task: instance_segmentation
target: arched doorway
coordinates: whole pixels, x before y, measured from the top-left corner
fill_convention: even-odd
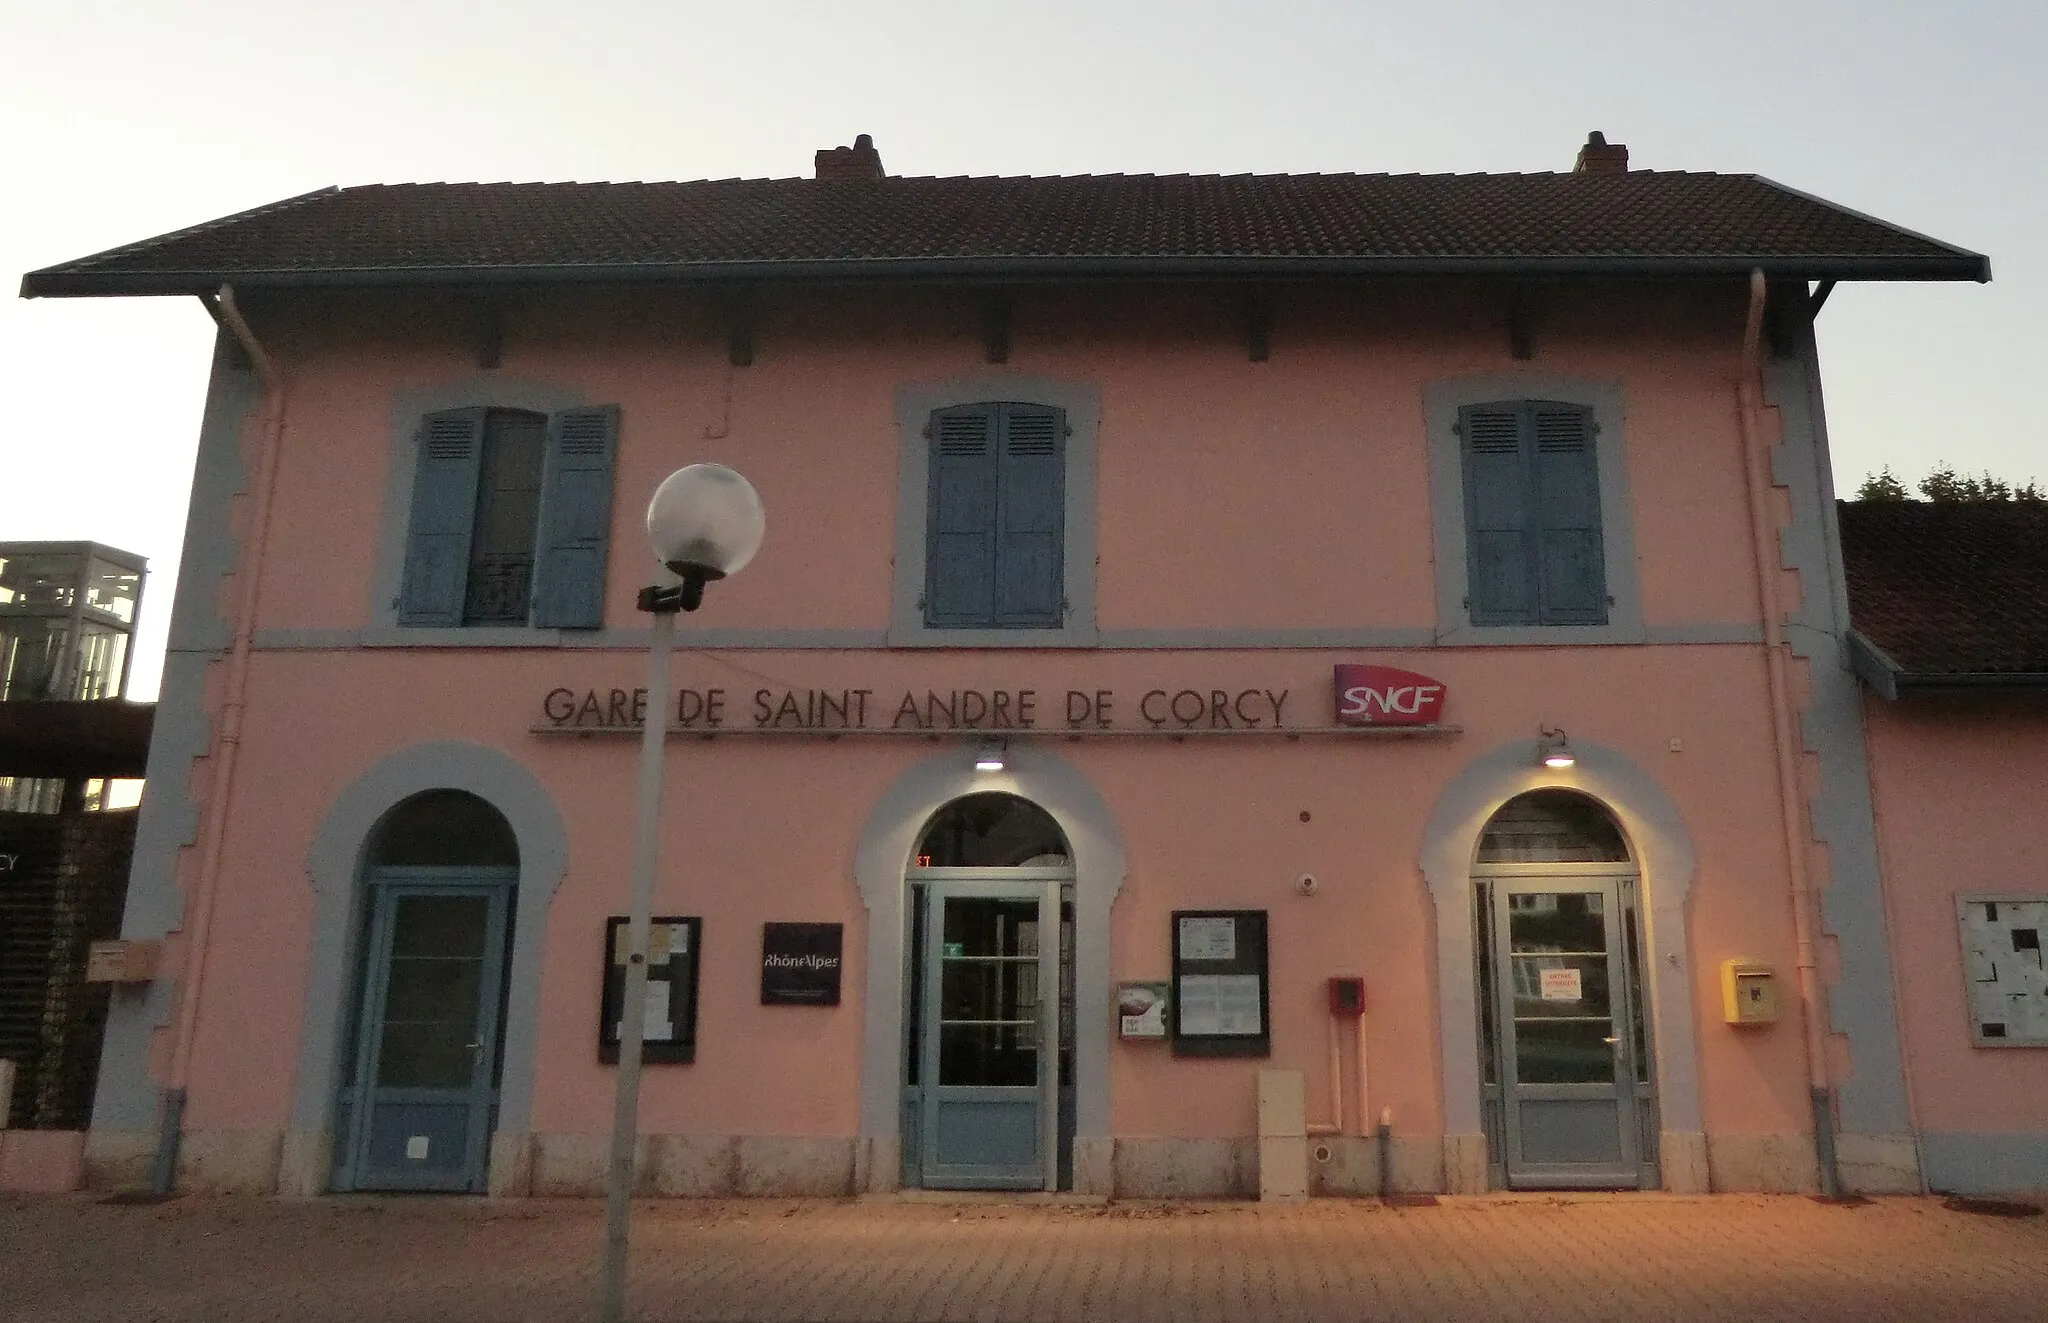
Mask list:
[[[910,1187],[968,1189],[1069,1189],[1074,1129],[1074,870],[1069,843],[1046,810],[1017,795],[985,791],[944,804],[925,826],[906,874],[906,987],[903,1099],[903,1182]]]
[[[1572,789],[1536,789],[1511,798],[1491,816],[1480,835],[1473,870],[1482,1095],[1493,1185],[1514,1188],[1656,1188],[1658,1125],[1649,1019],[1644,1013],[1639,871],[1619,823],[1602,803]]]
[[[363,929],[350,1024],[341,1063],[333,1189],[485,1191],[489,1140],[496,1119],[519,853],[511,826],[497,809],[466,790],[438,789],[417,793],[395,806],[374,829],[365,853]]]

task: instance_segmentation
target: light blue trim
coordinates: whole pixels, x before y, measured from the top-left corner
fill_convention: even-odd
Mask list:
[[[343,650],[361,648],[591,649],[644,651],[648,642],[645,629],[562,630],[482,626],[447,629],[276,628],[257,630],[253,643],[258,651]],[[1408,650],[1477,645],[1468,640],[1437,643],[1430,628],[1418,627],[1126,629],[1099,631],[1093,645],[1102,650],[1161,651],[1186,650],[1320,650],[1343,649]],[[885,631],[853,629],[728,628],[695,630],[682,637],[689,647],[704,650],[884,650],[891,646]],[[1761,644],[1761,627],[1751,622],[1697,621],[1648,627],[1640,643],[1662,646]],[[1586,640],[1557,638],[1547,630],[1544,637],[1526,641],[1532,646],[1583,646]],[[956,638],[945,646],[969,646]]]
[[[946,803],[969,794],[1001,790],[1031,800],[1054,818],[1072,850],[1075,902],[1075,1081],[1077,1138],[1101,1137],[1109,1134],[1109,1048],[1111,1017],[1109,961],[1109,911],[1126,878],[1127,862],[1122,834],[1101,794],[1079,770],[1042,746],[1011,745],[1003,773],[975,772],[972,749],[954,745],[910,767],[884,792],[865,824],[853,859],[855,877],[868,915],[861,1085],[861,1135],[894,1142],[900,1137],[904,1047],[905,881],[917,842],[928,822]]]
[[[1838,975],[1823,993],[1828,1027],[1848,1040],[1849,1073],[1834,1085],[1841,1131],[1889,1136],[1909,1131],[1897,1005],[1863,722],[1862,697],[1848,644],[1849,623],[1816,347],[1809,326],[1801,333],[1798,357],[1765,362],[1765,399],[1779,410],[1781,441],[1771,455],[1774,481],[1787,489],[1791,519],[1779,535],[1780,564],[1798,573],[1802,599],[1788,617],[1787,638],[1793,653],[1809,662],[1810,696],[1799,723],[1803,749],[1817,756],[1819,788],[1807,804],[1807,826],[1829,860],[1825,876],[1817,879],[1821,932],[1837,939]]]
[[[1704,621],[1647,625],[1645,629],[1645,642],[1654,645],[1760,645],[1764,640],[1760,622],[1742,621],[1726,622]]]
[[[1362,648],[1377,649],[1422,649],[1433,645],[1433,631],[1426,626],[1404,627],[1349,628],[1123,628],[1100,631],[1097,645],[1106,650],[1234,650]]]
[[[257,630],[252,644],[258,651],[330,651],[362,648],[614,650],[644,652],[650,643],[645,628],[586,630],[480,626],[445,629],[274,628]],[[679,636],[678,645],[691,649],[765,650],[882,650],[888,643],[882,630],[824,629],[727,628],[691,630]]]
[[[1642,620],[1636,570],[1636,547],[1626,471],[1625,398],[1621,383],[1538,373],[1508,372],[1431,382],[1423,388],[1423,408],[1428,450],[1429,494],[1436,568],[1437,642],[1456,645],[1492,645],[1636,643],[1651,641]],[[1471,626],[1465,601],[1469,593],[1463,467],[1457,425],[1461,408],[1493,402],[1532,399],[1552,400],[1590,407],[1594,411],[1607,591],[1611,602],[1606,626]]]
[[[572,388],[549,382],[506,376],[494,372],[430,387],[400,389],[393,392],[387,453],[385,490],[373,566],[367,618],[373,630],[397,630],[397,603],[401,592],[417,457],[416,439],[421,421],[427,413],[460,408],[499,407],[549,414],[588,403],[584,396]]]
[[[2048,1131],[1983,1133],[1928,1132],[1920,1136],[1928,1189],[1936,1193],[1988,1194],[2048,1192]]]
[[[1676,806],[1651,777],[1620,752],[1574,738],[1575,767],[1555,770],[1538,763],[1534,738],[1504,742],[1469,763],[1440,793],[1423,833],[1417,864],[1434,903],[1442,1100],[1446,1137],[1483,1134],[1472,885],[1477,842],[1487,821],[1507,801],[1530,790],[1552,787],[1575,789],[1604,803],[1620,823],[1641,872],[1646,996],[1652,1021],[1659,1117],[1663,1132],[1697,1133],[1702,1130],[1696,1020],[1686,913],[1695,869],[1695,850]]]
[[[363,933],[364,856],[375,829],[391,809],[414,794],[433,789],[462,789],[492,804],[513,827],[520,857],[497,1129],[521,1133],[529,1129],[539,1016],[541,960],[550,900],[568,865],[568,844],[562,819],[545,787],[527,769],[499,750],[461,742],[446,741],[412,746],[387,755],[356,778],[336,798],[313,837],[306,862],[314,893],[314,918],[291,1112],[293,1130],[332,1133],[345,1024],[353,1010],[349,993]]]
[[[197,841],[200,816],[191,783],[193,762],[209,753],[214,733],[205,693],[208,666],[226,654],[232,626],[221,614],[223,580],[232,572],[240,549],[231,531],[230,511],[245,479],[240,447],[248,423],[261,401],[261,386],[222,331],[216,341],[200,431],[177,586],[172,602],[168,646],[154,722],[121,931],[129,939],[160,939],[182,923],[185,899],[176,869],[181,851]],[[93,1129],[144,1131],[156,1123],[160,1083],[150,1078],[148,1061],[151,1032],[170,1021],[179,984],[166,976],[143,985],[115,985],[110,1000],[93,1108]]]
[[[945,381],[902,385],[896,392],[899,457],[894,568],[889,645],[908,648],[1069,648],[1096,644],[1097,442],[1101,408],[1098,388],[1092,383],[1066,382],[1020,374],[991,372]],[[1065,482],[1064,553],[1066,624],[1058,629],[933,629],[926,626],[920,602],[925,591],[927,504],[930,490],[928,424],[934,410],[994,401],[1036,404],[1063,410],[1069,430]]]

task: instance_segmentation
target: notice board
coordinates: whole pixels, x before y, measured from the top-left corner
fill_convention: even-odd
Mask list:
[[[1172,913],[1172,993],[1169,1006],[1175,1055],[1265,1057],[1271,1052],[1268,982],[1267,916],[1264,910],[1191,910]]]
[[[658,916],[651,919],[642,1062],[646,1064],[690,1063],[694,1060],[701,923],[700,917]],[[600,1020],[599,1061],[615,1065],[619,1058],[621,1018],[627,965],[628,919],[615,915],[606,920],[605,960]]]

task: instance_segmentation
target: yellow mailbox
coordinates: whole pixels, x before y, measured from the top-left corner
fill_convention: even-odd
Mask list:
[[[1731,1024],[1742,1025],[1774,1023],[1779,1017],[1778,994],[1775,972],[1763,962],[1742,958],[1728,958],[1721,963],[1721,981],[1725,1021]]]

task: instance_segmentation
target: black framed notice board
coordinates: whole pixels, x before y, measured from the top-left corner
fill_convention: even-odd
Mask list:
[[[1262,910],[1191,910],[1172,913],[1172,1039],[1174,1055],[1267,1057],[1271,1046],[1268,985],[1267,913]]]
[[[643,1064],[691,1063],[694,1059],[697,1014],[699,953],[701,946],[701,918],[680,916],[657,916],[651,920],[642,1059]],[[628,951],[628,919],[615,915],[606,919],[605,960],[600,1020],[599,1059],[602,1064],[616,1064],[619,1058],[621,1019]]]

